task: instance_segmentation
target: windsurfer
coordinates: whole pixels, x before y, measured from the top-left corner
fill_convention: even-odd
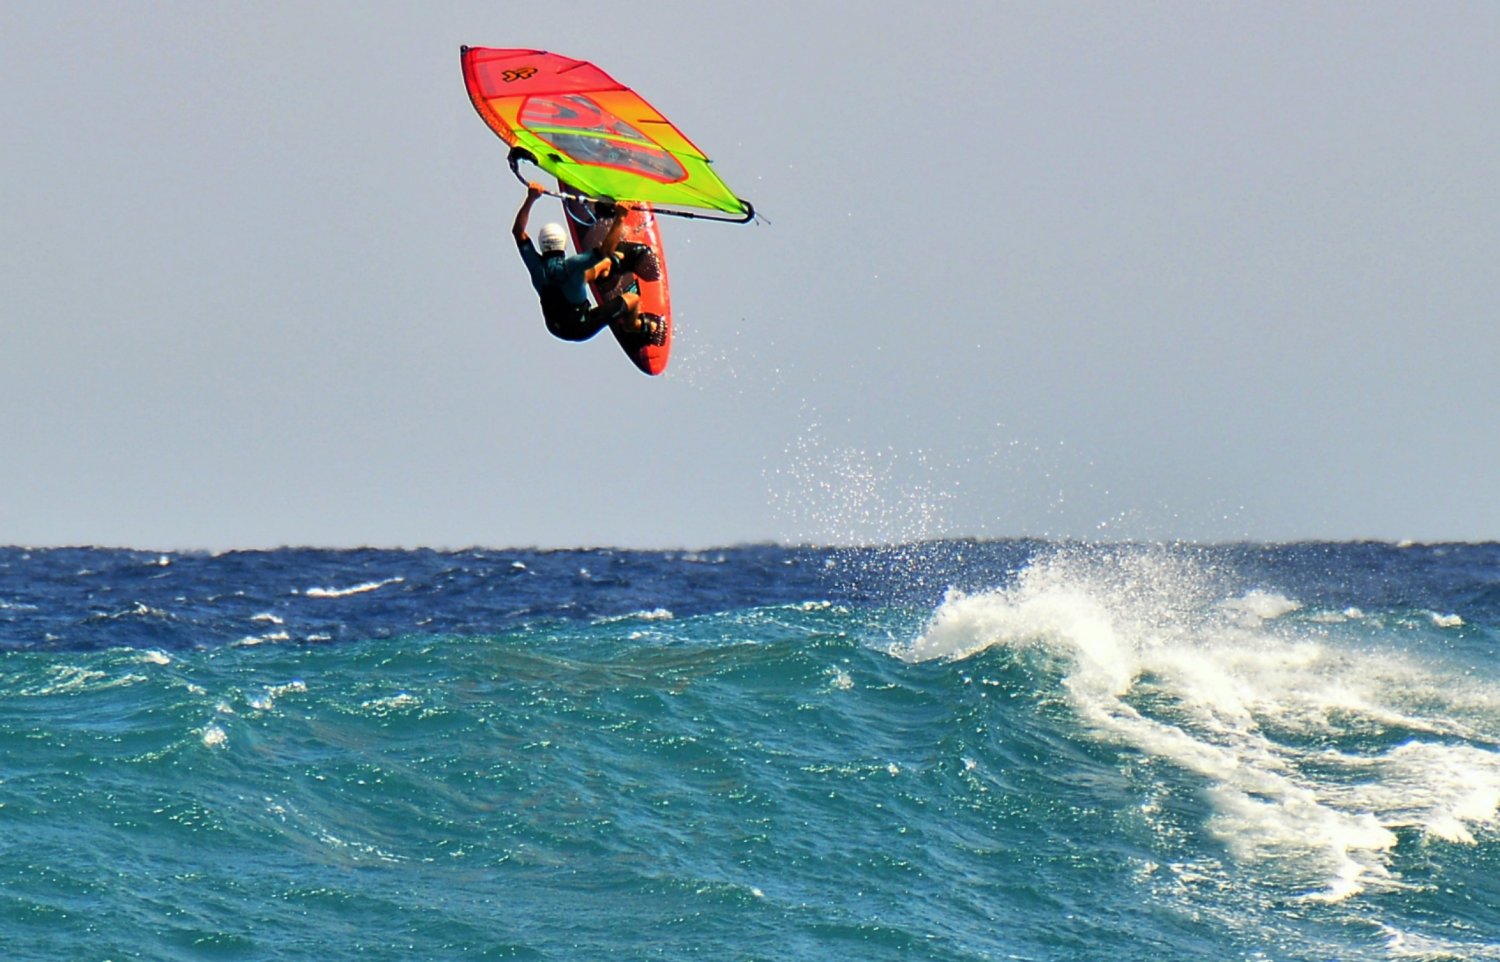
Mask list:
[[[633,292],[618,293],[599,306],[590,306],[586,284],[611,274],[616,263],[615,254],[629,209],[618,204],[609,229],[600,247],[570,257],[566,253],[566,230],[561,224],[549,223],[539,233],[540,253],[526,231],[531,210],[535,202],[545,191],[542,185],[529,183],[526,197],[517,213],[512,232],[540,300],[545,322],[550,333],[563,340],[582,341],[590,339],[606,326],[617,323],[625,330],[642,332],[653,344],[661,344],[664,337],[664,326],[660,318],[640,312],[639,296]]]

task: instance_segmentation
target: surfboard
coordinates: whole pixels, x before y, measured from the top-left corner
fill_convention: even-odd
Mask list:
[[[639,333],[624,330],[612,323],[611,330],[623,350],[642,373],[655,376],[664,372],[669,361],[673,332],[668,275],[656,216],[648,204],[633,204],[627,216],[620,240],[649,247],[655,255],[659,268],[657,278],[646,280],[627,272],[619,277],[609,275],[591,284],[597,303],[604,303],[617,294],[633,291],[640,297],[641,311],[662,317],[665,328],[663,343],[655,346]],[[567,222],[577,251],[586,251],[602,243],[609,227],[609,220],[595,216],[594,205],[586,201],[565,198],[564,205]],[[573,192],[567,184],[559,183],[559,190],[565,194]]]

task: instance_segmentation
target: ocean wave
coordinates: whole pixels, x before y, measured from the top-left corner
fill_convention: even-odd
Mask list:
[[[1233,590],[1219,575],[1160,552],[1111,550],[1095,554],[1059,553],[1022,571],[1015,585],[975,594],[950,591],[916,639],[893,652],[907,661],[964,661],[993,650],[1042,652],[1056,659],[1058,689],[1089,733],[1171,763],[1203,779],[1214,812],[1206,827],[1244,862],[1301,864],[1309,896],[1336,901],[1394,882],[1389,866],[1400,828],[1415,827],[1428,838],[1472,843],[1476,829],[1495,829],[1500,799],[1500,754],[1489,748],[1450,743],[1445,736],[1473,731],[1475,720],[1449,693],[1475,685],[1391,650],[1372,650],[1364,637],[1333,638],[1324,625],[1277,623],[1302,603],[1275,592]],[[1489,728],[1482,737],[1500,739],[1500,729]]]

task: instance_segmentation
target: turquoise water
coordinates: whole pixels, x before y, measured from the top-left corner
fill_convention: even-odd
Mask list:
[[[27,959],[1500,959],[1500,548],[1489,546],[1104,547],[999,541],[862,552],[751,548],[708,553],[526,552],[273,552],[204,556],[89,550],[0,552],[0,935],[8,957]]]

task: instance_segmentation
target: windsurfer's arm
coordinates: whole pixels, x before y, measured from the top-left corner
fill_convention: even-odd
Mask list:
[[[513,236],[518,244],[528,239],[526,229],[531,209],[537,199],[544,193],[544,189],[538,184],[534,182],[528,184],[527,196],[518,210],[512,229]]]

